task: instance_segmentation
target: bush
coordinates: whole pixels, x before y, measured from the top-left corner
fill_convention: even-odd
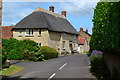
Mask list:
[[[0,51],[0,64],[6,63],[5,62],[7,58],[7,55],[5,53],[1,48]]]
[[[23,59],[22,52],[21,54],[19,50],[11,50],[8,55],[8,59],[11,60],[22,60]]]
[[[40,49],[41,49],[41,53],[44,55],[44,59],[57,58],[58,56],[58,52],[54,49],[50,47],[46,46],[41,46]]]
[[[91,53],[90,59],[91,63],[91,66],[90,70],[93,75],[96,76],[97,79],[105,78],[106,80],[108,78],[110,74],[109,75],[109,70],[104,59],[102,55],[102,52],[95,50]]]

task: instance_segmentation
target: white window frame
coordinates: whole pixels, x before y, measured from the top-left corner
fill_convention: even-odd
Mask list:
[[[37,43],[38,46],[41,46],[41,43]]]
[[[23,36],[21,35],[23,34],[21,30],[19,32],[19,36]]]
[[[34,34],[34,30],[32,29],[27,29],[26,32],[26,36],[33,36]]]
[[[63,41],[62,46],[63,49],[65,49],[65,45],[66,43],[67,42]]]

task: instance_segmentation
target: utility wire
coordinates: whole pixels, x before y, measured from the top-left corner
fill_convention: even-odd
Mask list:
[[[65,2],[66,2],[78,8],[79,9],[80,9],[84,10],[84,12],[88,13],[86,14],[91,14],[91,13],[85,10],[72,3],[65,0]]]

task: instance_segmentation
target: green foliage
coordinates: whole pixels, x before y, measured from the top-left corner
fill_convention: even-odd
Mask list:
[[[120,12],[119,14],[120,10],[120,2],[98,2],[96,8],[94,10],[94,15],[93,20],[94,28],[93,26],[94,30],[94,33],[93,31],[92,37],[90,42],[90,46],[91,50],[96,50],[94,49],[102,51],[109,53],[113,53],[119,55],[120,55],[120,32],[119,34],[120,30],[120,14],[119,16]]]
[[[3,39],[2,44],[3,48],[8,55],[8,59],[13,60],[21,60],[21,59],[33,61],[38,61],[43,60],[44,56],[41,54],[40,49],[37,45],[38,44],[34,41],[26,39],[24,40],[19,40],[12,38],[10,39]]]
[[[5,62],[7,58],[7,55],[5,53],[1,48],[0,50],[0,54],[1,52],[0,57],[0,64],[6,63]]]
[[[90,70],[91,72],[98,80],[103,78],[107,80],[108,78],[109,80],[110,73],[106,63],[102,56],[103,55],[97,54],[93,55],[91,55],[90,58],[91,62],[91,66]]]
[[[40,49],[41,49],[41,53],[44,55],[44,59],[57,58],[58,56],[58,52],[54,49],[50,47],[46,46],[41,46]]]
[[[19,53],[20,51],[14,49],[10,51],[8,55],[8,59],[13,60],[22,60],[23,56],[22,57],[22,53]]]

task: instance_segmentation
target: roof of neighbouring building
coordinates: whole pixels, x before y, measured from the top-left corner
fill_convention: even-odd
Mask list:
[[[78,36],[78,44],[83,45],[84,45],[84,42],[86,38],[85,36]]]
[[[13,27],[14,26],[2,26],[2,38],[6,39],[10,39],[12,37],[13,33],[11,30]]]
[[[74,34],[78,34],[78,33],[75,29],[68,21],[63,15],[60,15],[56,13],[52,12],[46,10],[41,8],[37,8],[35,11],[23,19],[14,26],[13,31],[14,29],[25,28],[34,28],[47,29],[51,31],[63,32],[68,33]]]

